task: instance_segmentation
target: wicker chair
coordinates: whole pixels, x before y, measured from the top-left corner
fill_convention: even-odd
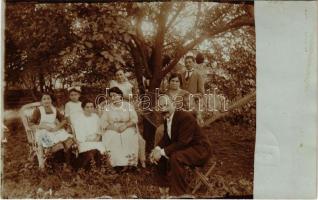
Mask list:
[[[36,131],[31,125],[31,117],[33,113],[34,109],[35,109],[41,105],[41,103],[39,102],[33,102],[35,103],[30,103],[23,106],[22,107],[19,112],[24,127],[27,135],[27,139],[29,146],[29,154],[28,158],[29,160],[33,160],[36,155],[38,162],[38,164],[40,169],[44,169],[45,167],[45,163],[48,157],[52,155],[53,153],[62,149],[64,149],[64,145],[66,144],[66,146],[70,146],[74,143],[74,139],[72,138],[68,139],[64,144],[62,143],[58,143],[51,147],[47,148],[45,148],[38,144],[36,140]]]

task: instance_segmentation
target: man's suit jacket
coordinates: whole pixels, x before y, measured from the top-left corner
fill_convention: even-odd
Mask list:
[[[176,151],[185,149],[189,147],[199,148],[205,150],[210,151],[210,144],[209,140],[205,134],[203,133],[196,120],[191,113],[186,112],[179,110],[181,111],[175,111],[172,121],[171,128],[171,140],[169,137],[167,131],[166,123],[164,123],[165,126],[163,138],[161,140],[158,145],[164,149],[165,153],[168,157]]]
[[[186,75],[187,71],[183,72],[182,75],[182,84],[181,88],[185,90],[186,90],[192,94],[196,94],[200,93],[203,94],[205,93],[204,84],[204,79],[202,75],[196,70],[194,70],[191,75],[189,79],[186,82]]]

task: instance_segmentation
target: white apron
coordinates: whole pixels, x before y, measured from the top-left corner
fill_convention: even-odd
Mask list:
[[[72,124],[74,128],[75,131],[76,139],[79,145],[79,153],[85,152],[87,151],[96,149],[100,151],[101,155],[105,153],[105,147],[104,147],[102,142],[97,140],[99,131],[99,117],[94,113],[90,116],[85,116],[83,112],[80,112],[80,113],[72,118]]]
[[[68,134],[64,129],[60,129],[60,130],[54,132],[50,132],[45,129],[37,129],[36,132],[36,136],[37,142],[46,148],[51,147],[60,142],[66,141],[68,138],[72,138],[72,135]],[[57,113],[56,108],[52,107],[53,113],[47,115],[43,106],[40,106],[39,108],[41,116],[40,120],[40,124],[44,124],[53,128],[56,127],[56,117]]]

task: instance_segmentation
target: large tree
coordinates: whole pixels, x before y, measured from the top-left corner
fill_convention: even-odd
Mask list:
[[[62,4],[36,4],[32,3],[14,4],[7,3],[6,12],[6,81],[13,82],[24,80],[25,85],[33,85],[32,89],[41,88],[39,90],[54,89],[54,81],[58,80],[65,84],[69,84],[74,81],[80,81],[92,85],[105,87],[113,69],[122,66],[133,72],[137,80],[139,92],[143,94],[147,92],[142,77],[149,79],[148,96],[153,97],[154,90],[159,87],[162,80],[180,61],[184,55],[195,48],[199,48],[202,43],[207,41],[211,43],[215,51],[206,56],[212,62],[216,61],[218,66],[223,66],[233,79],[234,83],[245,81],[242,65],[246,66],[246,70],[255,70],[255,62],[254,55],[246,47],[255,45],[253,3],[228,3],[200,2],[130,2]],[[145,129],[149,136],[148,141],[153,139],[154,127],[145,120]],[[235,41],[238,37],[242,42],[233,46],[229,52],[223,50],[231,45],[226,41]],[[234,85],[225,86],[227,82],[218,81],[219,87],[228,90]],[[223,60],[224,54],[230,53],[230,62]],[[229,92],[228,96],[232,99],[238,94],[234,92]],[[220,38],[227,38],[222,42]],[[255,80],[255,73],[251,72]]]

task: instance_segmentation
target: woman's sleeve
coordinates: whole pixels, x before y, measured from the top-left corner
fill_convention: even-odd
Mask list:
[[[100,119],[100,123],[99,121],[100,126],[102,129],[106,128],[109,124],[108,114],[107,110],[104,110],[102,115]]]
[[[60,122],[61,122],[65,119],[63,115],[62,115],[60,111],[56,110],[56,117],[59,121]]]
[[[129,105],[128,110],[129,108],[130,121],[134,123],[137,123],[138,121],[138,116],[133,105],[128,103]]]
[[[39,108],[35,108],[31,116],[30,122],[34,124],[39,124],[41,116],[41,114]]]
[[[69,105],[67,102],[65,105],[65,117],[69,117],[70,116],[70,112]]]

